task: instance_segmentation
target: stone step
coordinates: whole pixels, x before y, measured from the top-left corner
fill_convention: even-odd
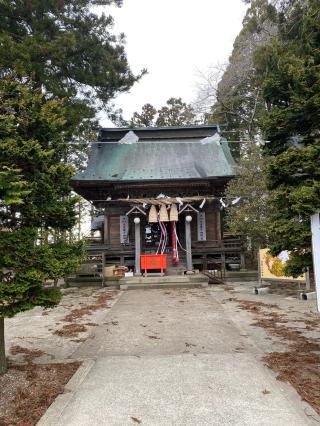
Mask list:
[[[226,271],[225,277],[224,281],[228,282],[232,282],[251,281],[257,281],[258,279],[258,272],[256,271]]]
[[[102,277],[70,277],[65,280],[66,282],[66,287],[101,287],[102,285]],[[119,279],[121,278],[113,277],[107,277],[104,281],[104,285],[107,286],[119,286]]]
[[[105,278],[104,286],[114,286],[129,285],[138,288],[138,286],[152,286],[156,285],[164,286],[169,286],[185,285],[190,286],[195,285],[200,286],[204,283],[208,283],[208,277],[201,274],[196,274],[192,275],[178,275],[137,277],[137,276],[118,279],[114,279],[114,277]],[[67,279],[66,284],[67,287],[89,287],[94,286],[99,288],[102,284],[102,277],[74,277]]]
[[[182,283],[197,282],[201,282],[208,281],[207,277],[201,274],[196,274],[192,275],[177,275],[155,276],[151,276],[143,277],[145,276],[137,277],[138,276],[123,278],[120,280],[119,284],[128,284],[132,285],[141,284],[149,284],[168,283],[166,284],[173,283]]]
[[[163,289],[184,288],[197,288],[208,287],[208,283],[207,281],[204,281],[200,282],[171,282],[165,283],[167,282],[159,283],[152,283],[146,284],[148,283],[142,284],[144,283],[136,284],[120,284],[120,289],[123,290],[127,290],[148,289]]]
[[[179,282],[183,283],[186,282],[190,282],[189,278],[186,276],[175,275],[171,275],[169,276],[157,276],[137,277],[123,278],[120,280],[120,284],[144,284],[163,283]]]

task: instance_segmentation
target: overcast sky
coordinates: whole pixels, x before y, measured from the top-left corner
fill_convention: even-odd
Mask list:
[[[129,93],[121,95],[116,99],[116,106],[124,110],[124,117],[129,119],[134,111],[139,110],[143,104],[150,103],[157,107],[163,106],[169,97],[181,97],[186,103],[194,100],[196,93],[197,70],[205,71],[210,65],[218,63],[226,63],[231,52],[234,40],[241,29],[242,23],[246,8],[241,0],[124,0],[122,9],[106,7],[106,13],[110,13],[115,19],[114,31],[117,33],[124,32],[126,36],[126,49],[129,63],[133,71],[137,74],[142,68],[147,68],[148,72],[139,83],[136,83]],[[101,125],[111,125],[108,121],[102,119]]]

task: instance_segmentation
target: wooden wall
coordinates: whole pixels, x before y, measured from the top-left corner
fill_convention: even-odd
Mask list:
[[[207,241],[220,240],[221,240],[220,219],[220,210],[216,209],[211,209],[207,211],[206,212],[206,233]]]
[[[216,208],[210,206],[209,208],[202,210],[205,212],[206,224],[206,240],[209,244],[210,241],[220,241],[221,237],[220,210]],[[198,241],[197,222],[197,214],[192,212],[191,233],[191,237],[193,242]],[[203,243],[205,244],[205,240]]]
[[[121,245],[120,242],[120,220],[119,216],[109,216],[109,241],[111,245],[111,246],[115,246],[119,247]]]

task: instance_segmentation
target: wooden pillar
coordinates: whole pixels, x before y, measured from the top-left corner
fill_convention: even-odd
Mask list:
[[[105,244],[109,244],[110,240],[109,223],[109,216],[107,210],[108,209],[105,209],[104,216],[104,226],[103,243]]]
[[[186,245],[186,250],[187,270],[187,274],[189,271],[189,273],[193,271],[192,257],[191,244],[191,226],[192,216],[188,215],[185,219],[185,225]]]
[[[221,266],[224,271],[226,268],[226,259],[225,252],[222,252],[221,255]]]
[[[221,222],[221,211],[222,210],[218,209],[216,211],[216,231],[217,239],[220,243],[222,239]]]
[[[140,226],[140,219],[141,218],[138,217],[134,218],[135,230],[135,274],[137,275],[141,275],[140,259],[141,251],[141,245]]]

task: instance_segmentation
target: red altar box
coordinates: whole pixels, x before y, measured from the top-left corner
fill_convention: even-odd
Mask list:
[[[146,276],[147,270],[151,270],[160,269],[162,274],[167,267],[167,255],[165,254],[143,254],[145,255],[141,255],[141,269],[144,270]]]

